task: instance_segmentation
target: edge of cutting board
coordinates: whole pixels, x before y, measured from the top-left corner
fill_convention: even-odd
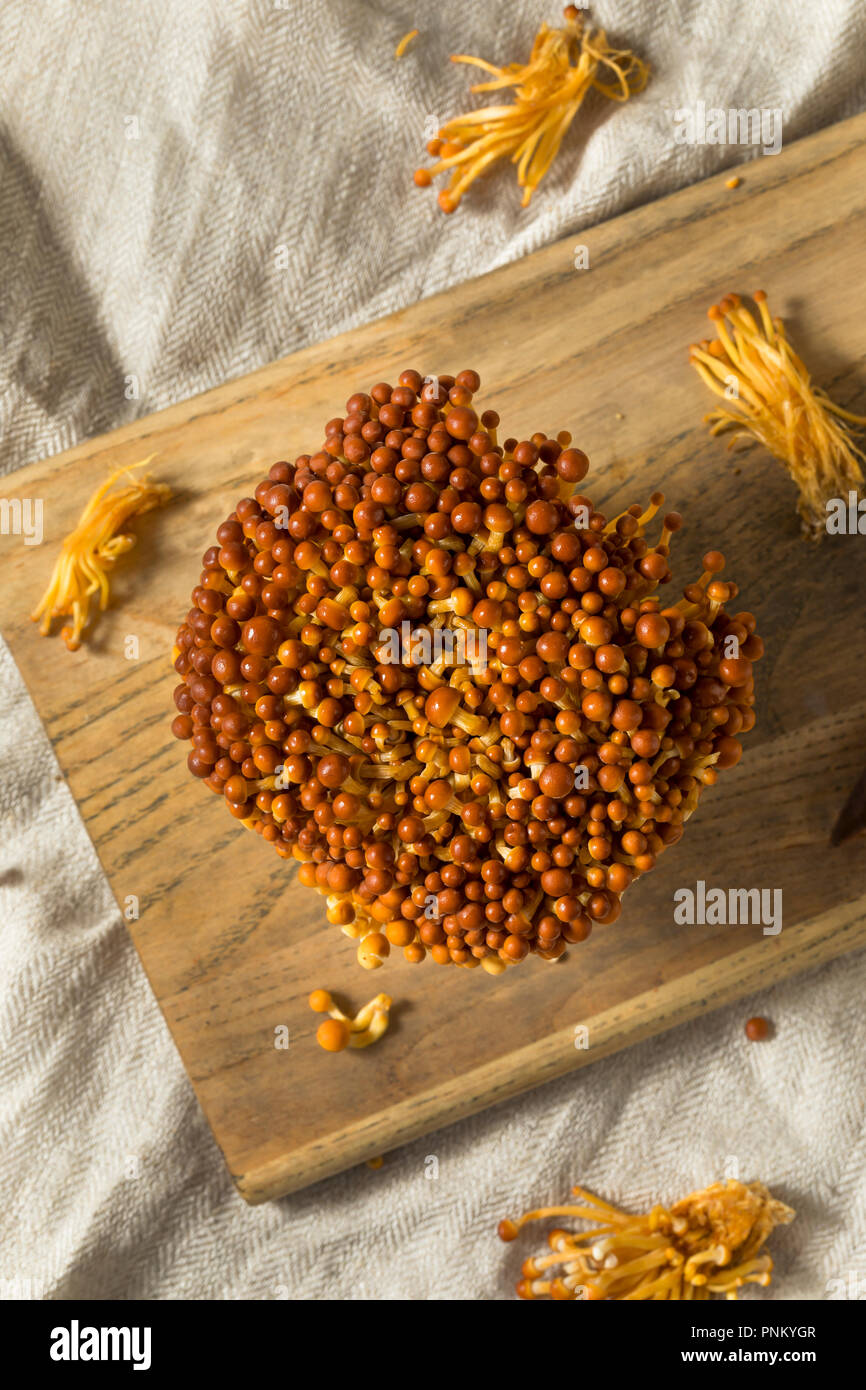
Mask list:
[[[284,1196],[441,1128],[443,1114],[453,1123],[732,1002],[757,988],[757,972],[767,969],[766,947],[774,951],[772,984],[821,965],[841,955],[866,946],[866,920],[859,900],[785,929],[777,938],[760,942],[631,999],[625,1004],[583,1019],[593,1041],[588,1049],[575,1048],[573,1029],[557,1030],[542,1040],[390,1108],[386,1116],[373,1116],[370,1126],[359,1125],[299,1149],[289,1156],[243,1173],[230,1173],[241,1196],[252,1206]]]
[[[22,466],[3,480],[14,486],[32,472],[92,458],[132,441],[141,442],[202,415],[214,416],[243,402],[283,395],[290,367],[292,388],[304,383],[304,367],[330,359],[335,370],[353,355],[342,351],[360,329],[369,335],[398,324],[404,315],[420,311],[435,317],[436,305],[453,294],[453,287],[421,298],[397,310],[316,343],[309,344],[252,371],[240,373],[229,380],[62,450]],[[462,319],[471,318],[474,305],[488,302],[491,282],[506,275],[515,289],[522,278],[533,281],[549,263],[551,275],[561,271],[561,247],[582,235],[604,238],[606,251],[614,249],[619,242],[616,232],[628,226],[628,241],[640,236],[642,223],[650,234],[657,229],[659,207],[677,208],[682,226],[693,222],[693,213],[711,211],[724,193],[724,177],[733,173],[730,167],[616,215],[591,224],[461,284]],[[762,196],[795,177],[802,168],[814,170],[866,144],[866,110],[785,145],[779,156],[756,158],[737,167],[751,197]],[[817,149],[824,151],[820,159],[814,159]]]

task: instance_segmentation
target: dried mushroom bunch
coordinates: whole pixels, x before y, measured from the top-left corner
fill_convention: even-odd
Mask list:
[[[517,1222],[507,1219],[500,1223],[499,1234],[505,1242],[515,1239],[523,1223],[552,1216],[569,1215],[590,1223],[592,1230],[580,1233],[555,1228],[548,1237],[551,1254],[525,1260],[516,1293],[523,1299],[550,1298],[557,1301],[658,1301],[705,1300],[714,1295],[737,1301],[739,1291],[748,1284],[770,1285],[774,1261],[763,1247],[774,1227],[791,1222],[796,1214],[758,1182],[745,1184],[731,1178],[686,1196],[668,1208],[658,1204],[645,1214],[626,1213],[581,1188],[573,1188],[578,1204],[527,1212]]]
[[[654,543],[646,534],[663,497],[608,520],[579,489],[589,462],[567,433],[498,440],[499,415],[472,406],[480,381],[474,370],[431,379],[409,370],[348,400],[345,415],[329,421],[319,451],[277,464],[219,527],[177,638],[174,734],[191,742],[188,768],[284,857],[300,860],[300,881],[326,895],[328,919],[358,940],[361,963],[376,967],[394,945],[413,963],[425,958],[498,972],[532,953],[553,961],[597,924],[616,921],[623,892],[679,839],[704,787],[740,758],[739,735],[754,725],[752,663],[763,654],[752,614],[726,611],[738,588],[719,577],[724,557],[708,552],[703,573],[675,603],[657,593],[670,579],[669,542],[682,519],[668,514]]]
[[[713,435],[730,434],[730,446],[757,441],[785,465],[799,490],[797,507],[804,535],[818,541],[827,531],[828,503],[859,493],[863,483],[862,465],[866,458],[851,431],[866,426],[866,419],[838,406],[823,389],[813,384],[809,370],[791,345],[782,319],[771,316],[765,292],[758,290],[752,295],[757,313],[753,313],[736,293],[728,295],[707,311],[718,337],[690,346],[690,361],[709,388],[726,402],[705,417]]]

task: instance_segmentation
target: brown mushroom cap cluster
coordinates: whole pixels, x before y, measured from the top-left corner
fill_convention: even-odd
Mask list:
[[[375,966],[397,945],[411,962],[432,958],[496,972],[534,952],[548,961],[619,915],[622,892],[679,838],[703,788],[740,758],[738,735],[754,725],[752,664],[763,652],[752,614],[725,611],[738,587],[719,578],[724,557],[710,551],[702,577],[669,606],[655,592],[670,579],[669,541],[681,518],[669,513],[655,545],[644,534],[663,497],[607,520],[578,489],[589,463],[567,434],[497,441],[498,414],[472,408],[480,378],[473,370],[429,379],[409,370],[348,400],[345,416],[329,421],[320,451],[276,464],[217,531],[177,638],[174,734],[191,742],[188,767],[283,856],[298,859],[301,881],[327,895],[328,919],[358,941],[361,964]]]

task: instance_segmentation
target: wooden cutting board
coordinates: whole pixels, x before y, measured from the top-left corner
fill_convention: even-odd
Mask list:
[[[141,914],[128,927],[210,1124],[242,1197],[255,1203],[289,1192],[866,942],[866,857],[862,838],[830,850],[829,829],[864,760],[862,537],[826,538],[818,549],[799,538],[793,486],[780,466],[758,449],[734,461],[700,423],[711,399],[687,363],[687,344],[706,333],[705,308],[727,290],[764,288],[819,380],[847,407],[866,410],[866,115],[744,166],[742,187],[730,192],[722,175],[572,237],[494,273],[11,475],[4,495],[45,499],[45,543],[38,548],[1,536],[3,626],[119,902],[137,897]],[[593,461],[586,488],[609,515],[660,487],[687,521],[674,546],[677,588],[698,575],[702,551],[719,546],[741,588],[740,605],[756,611],[769,654],[757,667],[759,721],[740,764],[706,794],[681,843],[628,893],[621,918],[553,965],[532,959],[501,977],[403,961],[400,951],[375,975],[357,967],[354,944],[325,922],[321,898],[297,885],[295,871],[236,821],[185,769],[186,748],[170,736],[173,637],[216,526],[274,460],[318,447],[324,424],[354,392],[407,367],[434,374],[474,366],[482,375],[481,401],[501,412],[504,434],[568,428]],[[27,617],[47,580],[58,543],[108,469],[152,455],[152,470],[178,491],[174,504],[135,523],[140,545],[117,566],[113,606],[77,655],[39,636]],[[715,886],[782,888],[785,926],[777,937],[753,927],[681,927],[673,922],[673,891],[701,880]],[[356,1008],[381,989],[395,998],[392,1026],[383,1041],[367,1051],[328,1055],[317,1047],[307,994],[325,985]],[[574,269],[577,243],[588,247],[590,269]],[[124,656],[129,635],[139,638],[139,659]],[[274,1046],[280,1028],[289,1029],[289,1048]]]

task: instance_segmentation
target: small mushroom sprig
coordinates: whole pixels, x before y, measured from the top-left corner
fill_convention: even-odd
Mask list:
[[[450,119],[426,148],[436,162],[432,168],[418,168],[413,179],[418,187],[429,187],[435,175],[450,173],[450,183],[438,195],[438,205],[444,213],[453,213],[471,184],[503,158],[516,165],[518,185],[523,190],[522,207],[526,207],[557,154],[561,144],[589,92],[594,90],[611,100],[624,102],[644,88],[649,76],[649,65],[629,50],[619,50],[609,43],[603,29],[592,29],[574,4],[565,7],[563,28],[539,27],[528,62],[497,66],[482,59],[462,54],[452,54],[451,62],[474,66],[492,75],[490,80],[472,86],[473,93],[513,91],[513,101],[483,107]]]
[[[166,504],[173,495],[168,484],[154,482],[148,474],[137,475],[135,470],[146,467],[153,455],[140,463],[117,469],[98,487],[88,501],[75,528],[64,539],[47,588],[31,617],[38,622],[41,635],[49,635],[54,618],[67,617],[72,621],[61,628],[61,635],[69,651],[77,650],[86,634],[91,616],[91,601],[98,596],[98,609],[105,610],[110,596],[109,575],[117,559],[136,544],[134,533],[121,530],[131,518]]]
[[[319,1044],[325,1051],[338,1052],[348,1047],[359,1049],[368,1047],[383,1036],[389,1025],[392,1000],[387,994],[380,993],[362,1007],[354,1017],[344,1012],[338,1007],[329,991],[319,988],[311,992],[308,1003],[314,1012],[328,1013],[329,1017],[319,1025],[316,1035]]]
[[[712,435],[732,432],[731,448],[741,440],[760,443],[785,466],[799,490],[797,507],[805,536],[817,541],[826,533],[827,501],[860,490],[866,453],[851,439],[850,426],[866,427],[866,418],[852,413],[835,404],[823,389],[812,384],[810,373],[788,339],[782,319],[772,317],[764,290],[757,290],[752,297],[758,313],[754,315],[738,294],[729,294],[707,311],[718,337],[691,345],[689,360],[707,386],[726,403],[704,417]]]

